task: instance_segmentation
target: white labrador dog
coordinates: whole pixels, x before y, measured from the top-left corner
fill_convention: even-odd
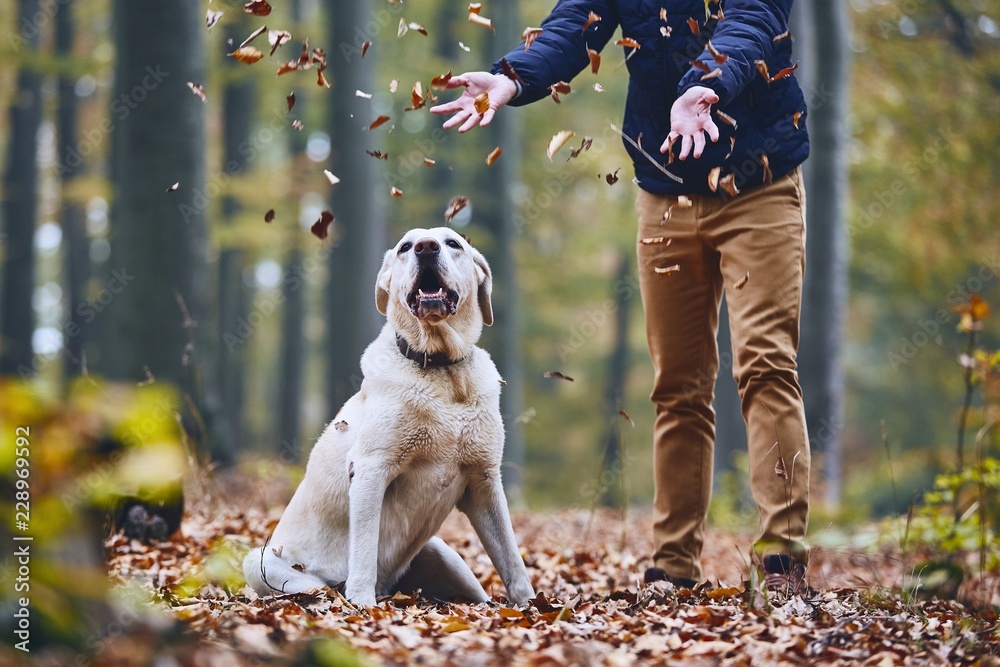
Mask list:
[[[429,597],[480,602],[490,599],[461,556],[434,534],[456,505],[470,520],[515,604],[526,603],[535,595],[515,541],[500,475],[504,433],[499,408],[501,379],[489,355],[475,345],[485,324],[492,325],[491,272],[483,256],[451,229],[412,229],[386,254],[376,282],[376,306],[389,321],[361,358],[364,382],[321,435],[310,456],[305,475],[266,547],[249,552],[243,564],[247,581],[261,596],[297,592],[346,582],[346,596],[355,603],[372,607],[378,595],[419,588]]]

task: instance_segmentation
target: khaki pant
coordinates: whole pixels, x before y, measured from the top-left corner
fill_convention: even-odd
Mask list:
[[[754,188],[727,202],[711,197],[689,197],[694,206],[679,208],[676,197],[641,192],[637,198],[639,275],[650,352],[656,374],[651,397],[656,407],[654,446],[655,499],[654,512],[655,565],[673,576],[701,580],[700,557],[712,484],[715,415],[712,404],[719,359],[716,339],[721,293],[725,289],[730,316],[734,367],[744,418],[747,425],[751,491],[759,510],[760,538],[753,544],[756,555],[788,554],[805,563],[809,555],[804,539],[807,524],[810,456],[803,404],[796,369],[800,305],[805,259],[805,198],[799,168],[766,187]],[[676,264],[677,271],[662,272]]]

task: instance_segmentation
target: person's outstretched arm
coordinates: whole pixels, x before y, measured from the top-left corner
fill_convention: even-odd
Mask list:
[[[541,25],[542,31],[527,50],[521,44],[494,65],[491,72],[467,72],[454,77],[448,83],[449,88],[465,87],[463,94],[456,100],[430,108],[432,113],[453,115],[444,124],[445,130],[459,125],[459,132],[465,132],[477,125],[487,126],[499,108],[509,103],[514,106],[531,103],[550,95],[549,86],[562,81],[570,81],[590,63],[588,48],[599,52],[608,42],[618,24],[618,15],[613,0],[561,0]],[[476,110],[475,99],[488,92],[489,106],[482,114]],[[519,84],[502,73],[502,60],[506,60],[519,79]],[[601,18],[584,29],[592,12]]]

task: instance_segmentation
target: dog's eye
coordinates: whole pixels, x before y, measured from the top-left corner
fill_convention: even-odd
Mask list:
[[[456,240],[452,239],[448,239],[444,242],[450,247],[456,249],[461,249],[461,246]]]
[[[409,242],[405,242],[407,243],[402,244],[398,250],[398,254],[402,254],[407,252],[411,249],[413,244]]]

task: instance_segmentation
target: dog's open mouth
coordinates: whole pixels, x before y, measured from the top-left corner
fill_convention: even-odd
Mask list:
[[[421,270],[413,290],[407,295],[407,302],[413,315],[421,319],[431,317],[437,319],[441,319],[455,314],[459,300],[459,295],[456,291],[446,287],[441,282],[436,270],[432,267],[426,267]]]

